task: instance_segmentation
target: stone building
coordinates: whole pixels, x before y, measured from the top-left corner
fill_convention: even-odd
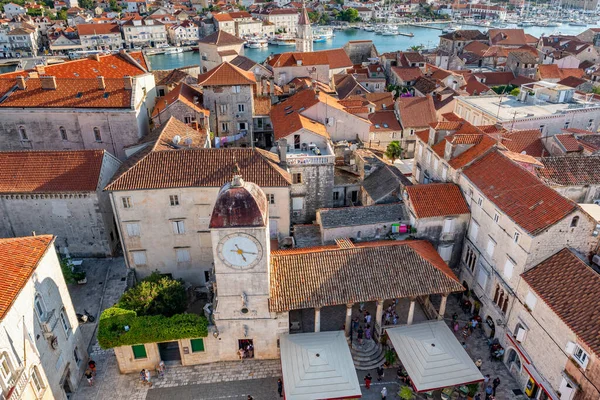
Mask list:
[[[296,30],[296,35],[295,39],[296,43],[296,51],[301,53],[306,52],[313,52],[313,35],[308,14],[305,3],[303,1],[302,9],[299,17],[298,24]]]
[[[396,100],[395,107],[396,116],[401,125],[402,131],[399,140],[405,158],[411,158],[414,156],[416,141],[416,132],[428,128],[429,124],[437,121],[437,117],[435,108],[432,97],[428,97],[412,98],[408,97],[406,98],[400,97]]]
[[[511,373],[518,379],[526,394],[535,399],[543,392],[548,393],[550,398],[591,400],[600,397],[600,392],[597,383],[600,378],[598,336],[595,328],[600,324],[598,317],[593,310],[598,310],[600,290],[600,275],[570,249],[566,248],[558,251],[521,275],[523,283],[517,287],[515,304],[507,323],[507,346],[504,361]],[[585,289],[585,296],[573,295]]]
[[[517,76],[522,76],[527,77],[533,79],[536,73],[539,60],[529,52],[525,51],[521,51],[517,52],[510,52],[507,59],[506,64],[506,69],[511,71]]]
[[[346,73],[347,68],[351,68],[353,65],[351,60],[343,49],[331,49],[327,50],[314,51],[309,53],[290,52],[272,55],[267,59],[266,66],[272,70],[276,84],[282,86],[290,82],[295,78],[309,78],[330,85],[335,74]]]
[[[210,131],[214,133],[215,141],[215,147],[236,146],[250,146],[254,144],[253,129],[253,117],[257,82],[254,73],[245,71],[227,62],[203,74],[198,77],[198,85],[202,88],[202,94],[203,108],[210,111]]]
[[[235,24],[233,18],[227,13],[219,13],[211,15],[215,23],[215,27],[217,31],[222,31],[228,34],[232,35],[236,35]]]
[[[551,255],[567,247],[587,257],[595,250],[598,244],[595,220],[575,204],[544,184],[526,169],[511,160],[500,151],[494,150],[482,156],[463,169],[460,175],[459,184],[471,211],[471,219],[463,250],[460,276],[465,286],[471,290],[472,302],[478,305],[476,311],[481,316],[486,336],[497,338],[506,349],[509,339],[507,335],[512,326],[506,325],[514,309],[519,303],[515,297],[516,291],[522,287],[521,275]]]
[[[265,8],[254,16],[262,20],[273,24],[277,33],[282,33],[293,34],[297,29],[298,22],[300,17],[297,9],[291,8],[271,8],[269,9]]]
[[[182,82],[169,91],[166,95],[157,99],[156,105],[152,113],[152,124],[156,127],[167,121],[170,117],[174,117],[186,124],[196,122],[201,126],[207,129],[209,128],[209,118],[210,112],[204,108],[203,103],[202,92],[196,88]]]
[[[144,18],[137,16],[123,23],[122,27],[123,37],[126,48],[155,47],[159,47],[168,45],[168,36],[165,24],[153,18]]]
[[[121,159],[125,158],[124,147],[137,143],[149,130],[149,111],[154,107],[155,89],[154,76],[150,73],[142,53],[122,53],[99,56],[47,66],[30,71],[23,71],[0,75],[0,150],[21,150],[25,149],[44,150],[104,149]]]
[[[2,254],[3,289],[0,295],[0,327],[3,333],[0,337],[0,365],[2,365],[2,379],[0,379],[0,394],[3,398],[38,399],[46,400],[67,399],[74,393],[81,381],[81,377],[87,366],[87,345],[82,334],[54,246],[54,237],[50,235],[35,236],[0,239],[0,254]]]
[[[121,164],[114,156],[103,150],[84,150],[80,151],[60,151],[0,152],[0,166],[2,178],[0,182],[0,237],[20,237],[35,232],[39,234],[53,234],[56,238],[55,245],[61,250],[79,257],[104,257],[113,255],[118,245],[118,235],[108,194],[103,192],[103,188],[110,180]]]
[[[349,41],[342,47],[348,56],[351,60],[353,64],[361,64],[364,62],[370,62],[370,60],[374,59],[379,57],[378,51],[371,40],[357,40],[353,41]]]
[[[454,267],[459,263],[462,252],[463,239],[470,221],[470,210],[458,186],[451,183],[430,183],[432,184],[411,185],[404,188],[404,198],[409,214],[411,228],[415,231],[415,236],[420,239],[426,239],[436,248],[441,257],[449,266]]]
[[[122,167],[113,180],[106,188],[110,193],[127,266],[136,270],[138,276],[145,277],[156,269],[197,285],[204,285],[209,279],[214,261],[209,224],[213,208],[221,186],[230,179],[234,166],[238,164],[242,174],[262,187],[268,198],[270,238],[283,239],[290,234],[290,175],[279,166],[279,158],[275,155],[260,149],[195,149],[169,150],[162,148],[146,149],[133,165]]]
[[[237,37],[224,31],[219,30],[199,40],[198,45],[200,57],[200,64],[201,72],[204,73],[219,66],[221,63],[231,61],[239,55],[244,55],[243,51],[244,41]]]
[[[559,157],[547,157],[539,158],[544,167],[535,169],[536,175],[548,186],[552,188],[565,197],[577,203],[592,204],[600,204],[600,156],[584,156]]]
[[[487,43],[489,38],[478,30],[457,30],[457,31],[441,35],[439,45],[440,49],[451,54],[460,54],[465,46],[472,42],[477,41],[483,43]]]
[[[83,50],[117,50],[123,48],[123,41],[120,24],[115,23],[109,23],[105,24],[77,24],[77,30],[81,45]]]

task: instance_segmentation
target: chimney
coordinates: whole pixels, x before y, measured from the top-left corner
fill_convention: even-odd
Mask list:
[[[25,90],[27,86],[26,83],[25,77],[23,76],[17,76],[17,86],[19,90]]]
[[[44,75],[45,73],[45,66],[43,65],[36,65],[35,68],[39,75]]]
[[[282,164],[286,164],[287,152],[287,140],[285,139],[279,139],[277,143],[278,143],[278,148],[280,160]]]
[[[269,93],[272,97],[274,94],[274,77],[272,76],[270,77],[269,78],[269,85],[270,83],[269,89]]]
[[[132,90],[132,77],[128,75],[127,75],[125,76],[124,77],[124,89],[127,90]]]
[[[262,88],[262,95],[268,95],[269,93],[269,87],[267,78],[263,77],[261,78]]]
[[[98,83],[98,89],[100,90],[104,90],[106,89],[105,78],[103,76],[99,76],[97,77]]]
[[[57,85],[55,76],[51,76],[47,75],[49,76],[41,76],[39,77],[41,85],[41,88],[47,90],[55,90],[57,89]]]

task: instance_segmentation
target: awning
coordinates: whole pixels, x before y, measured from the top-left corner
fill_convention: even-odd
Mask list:
[[[349,348],[343,330],[333,332],[327,332],[281,335],[280,340],[280,348],[283,378],[283,383],[286,400],[307,400],[353,398],[361,397],[361,391],[358,379]]]
[[[422,323],[385,329],[387,334],[393,345],[399,358],[411,379],[416,392],[424,392],[447,387],[456,386],[483,381],[483,376],[462,346],[444,321],[429,321]]]

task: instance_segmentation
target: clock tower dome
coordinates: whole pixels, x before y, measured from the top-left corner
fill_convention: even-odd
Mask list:
[[[287,314],[284,318],[279,314],[269,312],[269,277],[270,243],[268,221],[268,204],[266,196],[260,187],[253,183],[244,181],[236,167],[232,181],[226,184],[220,189],[209,223],[214,258],[215,284],[214,320],[221,342],[221,359],[234,359],[238,356],[239,344],[253,343],[253,356],[257,358],[276,358],[278,354],[276,345],[280,323],[284,322],[285,332],[288,330]]]

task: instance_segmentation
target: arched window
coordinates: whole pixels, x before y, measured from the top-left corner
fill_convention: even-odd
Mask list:
[[[498,301],[496,304],[500,307],[501,307],[504,300],[504,291],[502,290],[500,290],[500,293]]]
[[[59,129],[60,135],[62,140],[68,140],[67,133],[66,129],[62,126]]]
[[[102,142],[102,138],[101,136],[100,129],[98,127],[94,127],[93,130],[94,134],[94,138],[96,142]]]
[[[8,353],[5,352],[0,355],[0,376],[3,390],[8,390],[12,385],[14,369]]]
[[[356,240],[360,240],[361,238],[361,231],[358,231],[357,234],[356,238],[358,239]]]
[[[28,137],[26,130],[24,126],[20,126],[18,129],[19,131],[20,139],[23,140],[29,140]]]
[[[508,304],[508,295],[507,295],[502,306],[502,312],[505,313],[507,312]]]
[[[32,382],[37,394],[39,394],[44,390],[45,386],[43,379],[37,367],[38,366],[34,366],[31,372]]]
[[[570,227],[577,227],[579,220],[579,216],[576,216],[572,218],[571,222]]]
[[[498,304],[498,298],[500,290],[499,284],[498,286],[497,284],[496,287],[494,298],[494,303]]]

